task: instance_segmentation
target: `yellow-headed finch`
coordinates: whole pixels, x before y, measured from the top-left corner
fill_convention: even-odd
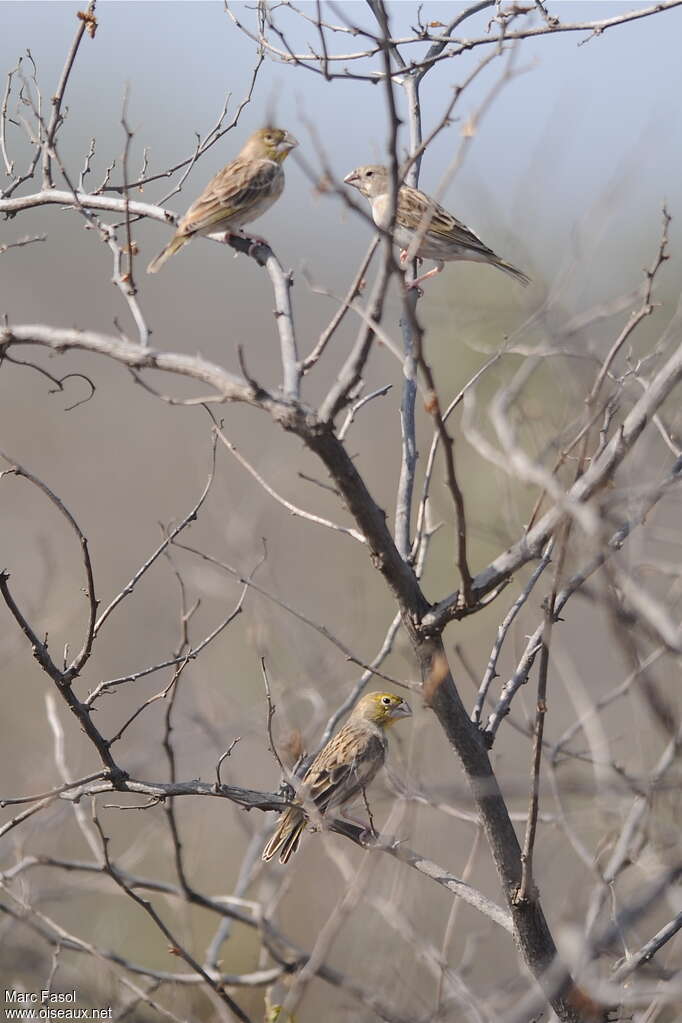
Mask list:
[[[197,200],[192,204],[180,221],[176,232],[170,242],[148,266],[147,273],[156,273],[166,261],[195,235],[203,235],[221,231],[234,232],[261,216],[282,195],[285,179],[282,163],[298,142],[289,132],[267,126],[252,134],[236,158],[222,169],[209,183]]]
[[[442,271],[445,262],[459,260],[483,262],[503,270],[525,286],[531,281],[527,275],[499,257],[471,231],[436,201],[421,191],[403,184],[399,189],[394,230],[394,239],[401,249],[401,264],[409,257],[435,260],[438,266],[411,283],[412,288],[422,281]],[[356,188],[370,200],[373,220],[380,228],[387,230],[390,222],[389,171],[386,166],[370,165],[357,168],[344,178],[344,182]],[[418,238],[415,252],[409,247]]]
[[[279,852],[279,863],[286,863],[297,848],[307,820],[306,803],[320,815],[347,804],[369,785],[384,762],[387,748],[386,730],[398,720],[411,714],[411,709],[405,700],[395,694],[384,692],[373,692],[366,695],[358,702],[346,723],[317,755],[302,780],[294,805],[283,814],[273,835],[264,849],[263,858],[267,862]]]

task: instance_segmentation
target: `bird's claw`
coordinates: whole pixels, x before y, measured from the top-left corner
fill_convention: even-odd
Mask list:
[[[229,231],[225,232],[224,241],[229,244],[231,238],[237,238],[244,242],[248,242],[249,246],[246,253],[250,258],[254,258],[257,254],[257,250],[261,245],[269,249],[269,243],[264,237],[256,235],[246,234],[241,228],[237,231]],[[235,256],[239,254],[240,250],[236,250]]]
[[[258,248],[263,247],[269,247],[268,242],[264,238],[260,237],[250,237],[249,239],[250,243],[248,251],[248,255],[251,257],[255,256]]]
[[[362,845],[371,845],[375,844],[379,837],[379,833],[370,825],[366,826],[359,834],[359,840]]]

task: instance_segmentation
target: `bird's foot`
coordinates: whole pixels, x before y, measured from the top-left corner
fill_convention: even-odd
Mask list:
[[[379,838],[379,834],[371,823],[369,823],[363,827],[362,831],[358,837],[361,844],[364,845],[374,845]]]
[[[363,829],[367,826],[365,821],[348,813],[342,805],[339,809],[339,817],[344,821]]]
[[[228,245],[232,239],[238,239],[242,242],[247,242],[249,247],[246,251],[247,255],[252,258],[256,255],[256,250],[261,246],[270,248],[268,241],[262,236],[247,234],[241,229],[237,231],[225,231],[224,240]],[[237,248],[235,254],[237,255],[244,250]]]
[[[251,242],[251,247],[254,249],[259,246],[265,246],[269,248],[269,243],[263,236],[248,234],[240,232],[243,238]]]

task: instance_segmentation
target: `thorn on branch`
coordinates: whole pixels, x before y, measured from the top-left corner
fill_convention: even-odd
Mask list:
[[[247,382],[253,390],[256,397],[257,398],[265,394],[264,390],[250,374],[246,366],[243,345],[237,345],[237,354],[240,367],[242,374]]]

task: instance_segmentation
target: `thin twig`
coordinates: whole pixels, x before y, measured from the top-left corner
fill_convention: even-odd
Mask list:
[[[379,236],[375,236],[370,243],[368,250],[363,258],[346,295],[333,318],[320,336],[315,346],[302,362],[301,367],[303,375],[308,373],[319,360],[329,342],[341,323],[355,298],[361,291],[364,286],[366,274],[375,251],[379,243]]]
[[[355,529],[343,526],[303,509],[289,501],[272,488],[254,467],[239,451],[233,442],[226,437],[220,426],[216,425],[213,429],[223,445],[271,497],[285,508],[293,515],[351,537],[362,544],[366,544],[365,538]]]
[[[201,965],[177,939],[161,918],[149,900],[144,898],[127,885],[113,865],[109,856],[109,837],[105,834],[97,813],[94,798],[92,808],[92,818],[100,837],[105,870],[116,884],[128,897],[145,911],[170,943],[172,953],[181,957],[219,997],[242,1023],[251,1023],[250,1019],[230,996],[222,984],[207,974]]]
[[[276,708],[272,701],[271,689],[266,667],[265,657],[261,655],[260,660],[261,670],[264,682],[267,706],[267,716],[266,725],[269,745],[268,748],[278,764],[282,774],[285,778],[288,774],[280,756],[274,738],[272,728],[272,721],[276,712]]]
[[[557,542],[558,554],[554,574],[552,589],[546,601],[537,692],[535,721],[533,735],[533,748],[531,772],[531,788],[529,802],[528,817],[521,856],[522,874],[517,898],[520,903],[526,903],[534,900],[536,896],[533,874],[533,857],[539,809],[540,771],[541,764],[545,721],[547,710],[547,696],[549,657],[553,628],[555,620],[557,593],[566,555],[571,525],[570,521],[563,526]]]
[[[480,723],[483,708],[491,683],[497,676],[497,662],[509,630],[520,610],[526,603],[537,581],[551,560],[553,541],[549,541],[542,558],[534,570],[528,582],[505,616],[498,628],[495,642],[493,646],[485,673],[480,685],[471,719],[476,723]]]
[[[79,25],[65,63],[56,91],[51,100],[52,110],[43,145],[43,189],[52,188],[54,184],[52,176],[51,159],[54,154],[54,146],[56,134],[62,122],[61,109],[67,85],[81,42],[86,31],[93,38],[96,25],[94,15],[96,0],[90,0],[85,15],[79,13]]]

